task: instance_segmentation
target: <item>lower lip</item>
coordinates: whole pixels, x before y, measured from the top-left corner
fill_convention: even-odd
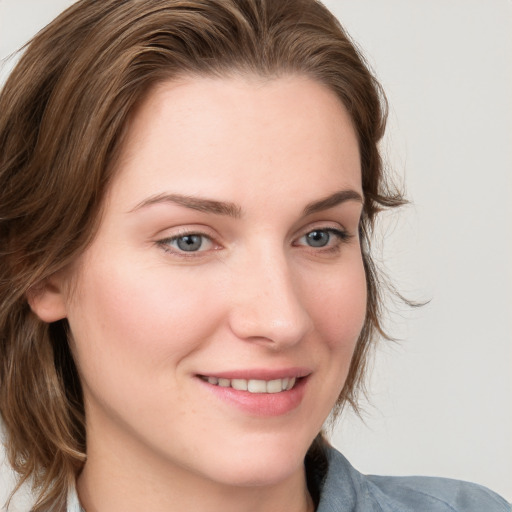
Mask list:
[[[247,391],[242,391],[229,387],[222,387],[217,385],[213,385],[199,378],[198,379],[209,391],[220,399],[243,411],[244,412],[254,416],[265,417],[279,416],[289,413],[298,407],[303,399],[308,378],[304,377],[297,380],[296,384],[291,390],[274,393],[251,393]]]

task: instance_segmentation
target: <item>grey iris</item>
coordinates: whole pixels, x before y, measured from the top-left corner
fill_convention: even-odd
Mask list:
[[[330,234],[326,231],[319,230],[315,230],[307,234],[306,237],[308,245],[315,247],[323,247],[327,245],[330,239]]]
[[[177,239],[176,243],[179,249],[183,251],[187,251],[189,252],[198,250],[202,244],[202,235],[186,235]]]

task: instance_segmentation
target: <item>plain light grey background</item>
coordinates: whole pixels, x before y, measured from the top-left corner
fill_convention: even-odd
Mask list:
[[[382,146],[391,168],[404,183],[412,204],[397,214],[385,217],[379,233],[385,244],[382,254],[376,245],[376,253],[400,290],[409,298],[431,302],[417,311],[396,304],[388,326],[402,340],[397,343],[381,343],[376,355],[369,386],[370,403],[364,402],[363,423],[352,414],[345,415],[332,434],[334,444],[363,472],[387,474],[429,474],[477,481],[512,499],[512,65],[512,2],[508,0],[330,0],[325,2],[361,47],[386,90],[390,104],[389,132]],[[65,0],[0,0],[0,58],[6,57],[73,1]],[[7,493],[9,474],[5,465],[0,473],[0,501]],[[4,79],[13,63],[4,63],[0,78]]]

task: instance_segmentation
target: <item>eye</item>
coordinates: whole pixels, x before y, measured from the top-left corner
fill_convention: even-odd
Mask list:
[[[305,239],[306,243],[312,247],[322,247],[327,246],[330,240],[331,235],[328,231],[322,230],[316,230],[312,231],[305,235]]]
[[[332,228],[326,228],[324,229],[315,229],[307,233],[299,238],[297,245],[306,245],[313,248],[337,248],[341,242],[348,240],[351,236],[345,231]]]
[[[213,244],[212,240],[206,235],[198,233],[189,233],[165,239],[159,242],[164,248],[166,250],[170,252],[178,252],[188,253],[201,252],[209,250],[212,248]]]

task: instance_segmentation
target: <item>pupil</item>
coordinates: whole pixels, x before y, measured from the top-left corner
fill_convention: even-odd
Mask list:
[[[188,235],[181,237],[177,240],[177,244],[180,250],[187,251],[189,252],[198,250],[202,244],[202,239],[200,235]]]
[[[307,236],[308,244],[313,247],[321,247],[325,246],[329,242],[330,236],[326,231],[311,231]]]

